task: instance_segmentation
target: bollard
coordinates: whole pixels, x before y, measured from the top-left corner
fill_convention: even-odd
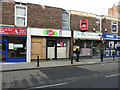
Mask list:
[[[103,51],[101,51],[101,62],[103,62]]]
[[[73,64],[73,55],[71,58],[71,64]]]
[[[113,62],[115,59],[115,52],[111,53],[113,54]]]
[[[37,67],[39,67],[39,56],[37,56]]]

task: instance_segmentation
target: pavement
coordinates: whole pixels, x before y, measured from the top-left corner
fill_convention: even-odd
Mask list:
[[[26,62],[12,63],[0,63],[0,68],[1,68],[0,72],[8,72],[13,71],[28,70],[40,69],[47,68],[54,68],[58,67],[73,66],[88,65],[97,64],[106,63],[110,63],[119,62],[120,61],[120,57],[115,57],[115,59],[113,62],[113,58],[104,58],[102,63],[100,59],[80,59],[79,62],[77,62],[74,60],[73,59],[73,64],[71,64],[71,60],[70,59],[60,60],[51,60],[45,61],[47,60],[43,61],[43,60],[38,63],[40,64],[38,68],[37,66],[37,62]]]

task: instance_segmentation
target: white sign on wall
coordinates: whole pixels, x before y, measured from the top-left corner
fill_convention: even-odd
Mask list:
[[[9,43],[9,49],[13,49],[14,44],[13,43]]]
[[[94,33],[84,32],[74,31],[74,38],[89,39],[95,39],[100,40],[100,34]]]
[[[71,37],[71,31],[69,30],[61,30],[47,29],[42,29],[34,28],[30,28],[27,30],[31,30],[31,35],[40,36],[50,36],[63,37]]]

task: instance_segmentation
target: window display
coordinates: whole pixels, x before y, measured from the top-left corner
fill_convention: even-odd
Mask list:
[[[115,52],[115,56],[119,56],[119,50],[117,48],[118,42],[116,41],[106,41],[105,44],[105,56],[109,57],[113,56],[113,52]]]
[[[15,57],[26,57],[26,38],[24,37],[9,37],[8,40],[8,58]]]
[[[57,39],[57,58],[69,58],[69,40],[67,39]]]
[[[92,43],[91,45],[92,41],[88,40],[84,40],[76,39],[74,44],[74,48],[73,49],[75,49],[75,46],[79,46],[80,50],[80,56],[91,56],[92,55],[92,51],[91,47]],[[74,50],[74,51],[75,51],[76,50]]]

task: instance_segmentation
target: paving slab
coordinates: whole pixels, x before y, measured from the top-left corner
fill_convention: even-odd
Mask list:
[[[117,58],[116,56],[115,61],[113,61],[113,58],[104,58],[104,61],[102,62],[101,63],[100,59],[80,59],[79,63],[78,61],[77,63],[74,59],[73,62],[73,64],[71,64],[71,60],[67,59],[69,60],[56,60],[42,61],[38,62],[41,64],[39,65],[41,66],[37,67],[37,62],[28,62],[14,63],[0,63],[1,66],[2,64],[2,67],[0,71],[4,72],[7,71],[5,72],[9,71],[13,71],[24,70],[39,69],[45,68],[49,68],[53,67],[51,68],[58,67],[72,66],[79,65],[83,65],[98,64],[112,62],[120,61],[120,59],[118,56]]]

